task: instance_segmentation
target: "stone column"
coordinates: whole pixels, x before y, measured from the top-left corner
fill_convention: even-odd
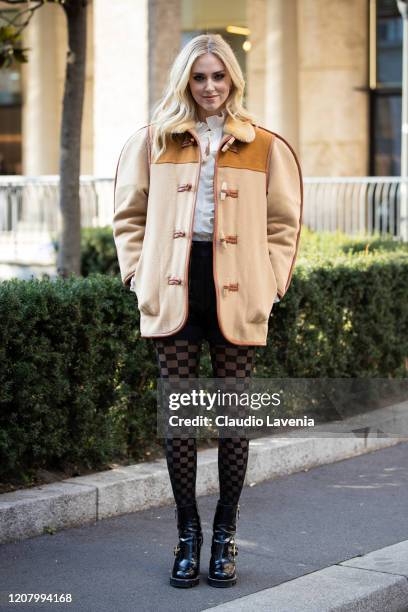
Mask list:
[[[97,176],[113,176],[121,150],[126,140],[139,128],[148,123],[148,0],[121,0],[117,3],[110,0],[94,0],[94,103],[93,120],[94,142],[94,164],[93,173]]]
[[[149,57],[148,61],[149,69],[149,111],[150,113],[157,100],[161,98],[165,86],[167,81],[169,70],[176,56],[180,49],[181,41],[181,0],[149,0],[148,20],[149,26]]]
[[[368,4],[366,0],[298,0],[298,22],[303,25],[299,30],[300,121],[301,153],[304,175],[309,176],[331,176],[366,175],[368,168],[368,95],[360,89],[368,85],[367,62],[368,37],[367,18]]]
[[[265,120],[268,128],[278,132],[287,139],[297,152],[299,139],[298,126],[299,105],[298,92],[298,34],[297,11],[297,0],[268,0],[267,20],[266,59],[266,87]]]
[[[36,11],[29,25],[24,31],[23,46],[31,48],[28,52],[28,63],[22,65],[23,104],[22,109],[22,137],[23,175],[59,174],[59,141],[61,110],[62,84],[60,80],[61,70],[59,49],[66,47],[66,32],[63,9],[59,6],[51,4],[47,4]]]
[[[46,4],[36,11],[29,25],[24,32],[24,47],[30,47],[28,63],[22,65],[23,104],[22,113],[23,153],[23,174],[30,175],[59,174],[60,139],[62,107],[65,80],[67,45],[67,23],[64,11],[60,5]],[[83,114],[81,148],[81,174],[92,174],[93,137],[92,128],[93,37],[92,30],[92,9],[90,4],[88,8],[88,28],[85,93]]]
[[[250,38],[252,46],[248,59],[248,89],[250,110],[255,113],[261,125],[282,135],[297,151],[298,147],[298,57],[297,42],[298,37],[297,16],[297,0],[248,0],[247,4],[248,24],[251,31]]]
[[[265,125],[265,104],[266,68],[266,24],[267,0],[247,0],[247,21],[250,31],[249,40],[251,44],[251,48],[247,53],[247,79],[246,83],[247,91],[247,101],[248,110],[255,115],[256,119],[260,125]]]

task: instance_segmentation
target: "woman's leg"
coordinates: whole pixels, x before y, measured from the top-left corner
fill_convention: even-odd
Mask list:
[[[195,503],[196,496],[197,451],[195,438],[166,438],[165,443],[165,452],[169,474],[176,505],[180,507]],[[170,337],[154,341],[159,364],[160,378],[196,378],[198,373],[200,348],[200,344],[188,340],[178,339],[173,341]]]
[[[195,438],[186,439],[182,438],[166,438],[165,443],[165,451],[170,479],[177,508],[177,522],[179,541],[174,550],[175,558],[170,580],[172,586],[180,588],[193,587],[199,583],[200,553],[203,539],[200,519],[196,502],[196,487],[197,455]],[[201,344],[185,339],[174,339],[169,338],[156,340],[155,344],[161,378],[190,378],[197,377],[199,362],[199,355]]]
[[[247,467],[249,444],[249,440],[245,437],[219,438],[218,455],[218,463],[220,494],[213,522],[213,532],[208,579],[210,585],[216,587],[226,587],[233,586],[237,580],[235,561],[238,549],[235,543],[236,525],[239,500],[244,482]],[[250,378],[255,352],[254,347],[242,346],[227,346],[215,343],[210,349],[214,377],[242,379],[242,383],[234,383],[238,392],[245,389],[246,384],[245,379]]]
[[[244,437],[231,437],[229,438],[219,438],[218,447],[218,462],[220,493],[220,500],[222,504],[234,505],[238,504],[246,474],[249,446],[249,440]],[[229,377],[236,378],[247,378],[251,376],[255,352],[254,346],[235,346],[215,345],[210,347],[210,351],[214,378],[221,378]]]

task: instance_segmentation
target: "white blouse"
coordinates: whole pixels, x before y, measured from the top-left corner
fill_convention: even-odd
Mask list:
[[[199,138],[202,156],[202,160],[193,227],[192,239],[199,241],[212,241],[213,237],[214,217],[214,204],[213,183],[215,159],[216,154],[223,135],[223,129],[226,116],[226,112],[222,111],[220,115],[208,116],[204,122],[197,122],[195,127]]]

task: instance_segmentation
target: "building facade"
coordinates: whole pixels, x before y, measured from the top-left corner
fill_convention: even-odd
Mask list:
[[[305,176],[333,176],[398,175],[400,167],[402,44],[402,22],[395,0],[222,0],[90,0],[88,7],[88,27],[86,81],[82,135],[81,174],[102,177],[112,177],[121,148],[132,132],[149,121],[151,108],[163,91],[170,65],[181,46],[192,37],[200,33],[215,32],[222,34],[234,49],[246,78],[245,104],[261,125],[284,136],[298,153]],[[23,47],[29,47],[29,63],[0,71],[0,174],[46,175],[59,173],[59,138],[67,43],[65,15],[60,5],[48,4],[37,10],[24,34]]]

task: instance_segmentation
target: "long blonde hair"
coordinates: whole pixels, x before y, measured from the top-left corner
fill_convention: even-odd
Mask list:
[[[243,106],[242,101],[245,85],[242,71],[231,47],[219,34],[203,34],[193,38],[184,46],[175,59],[170,71],[167,85],[162,98],[154,105],[151,123],[154,126],[151,151],[153,163],[166,151],[166,139],[183,123],[190,120],[198,121],[196,104],[188,86],[191,68],[196,58],[206,53],[213,53],[223,62],[231,78],[231,90],[225,108],[227,115],[245,121],[253,122],[254,118]]]

